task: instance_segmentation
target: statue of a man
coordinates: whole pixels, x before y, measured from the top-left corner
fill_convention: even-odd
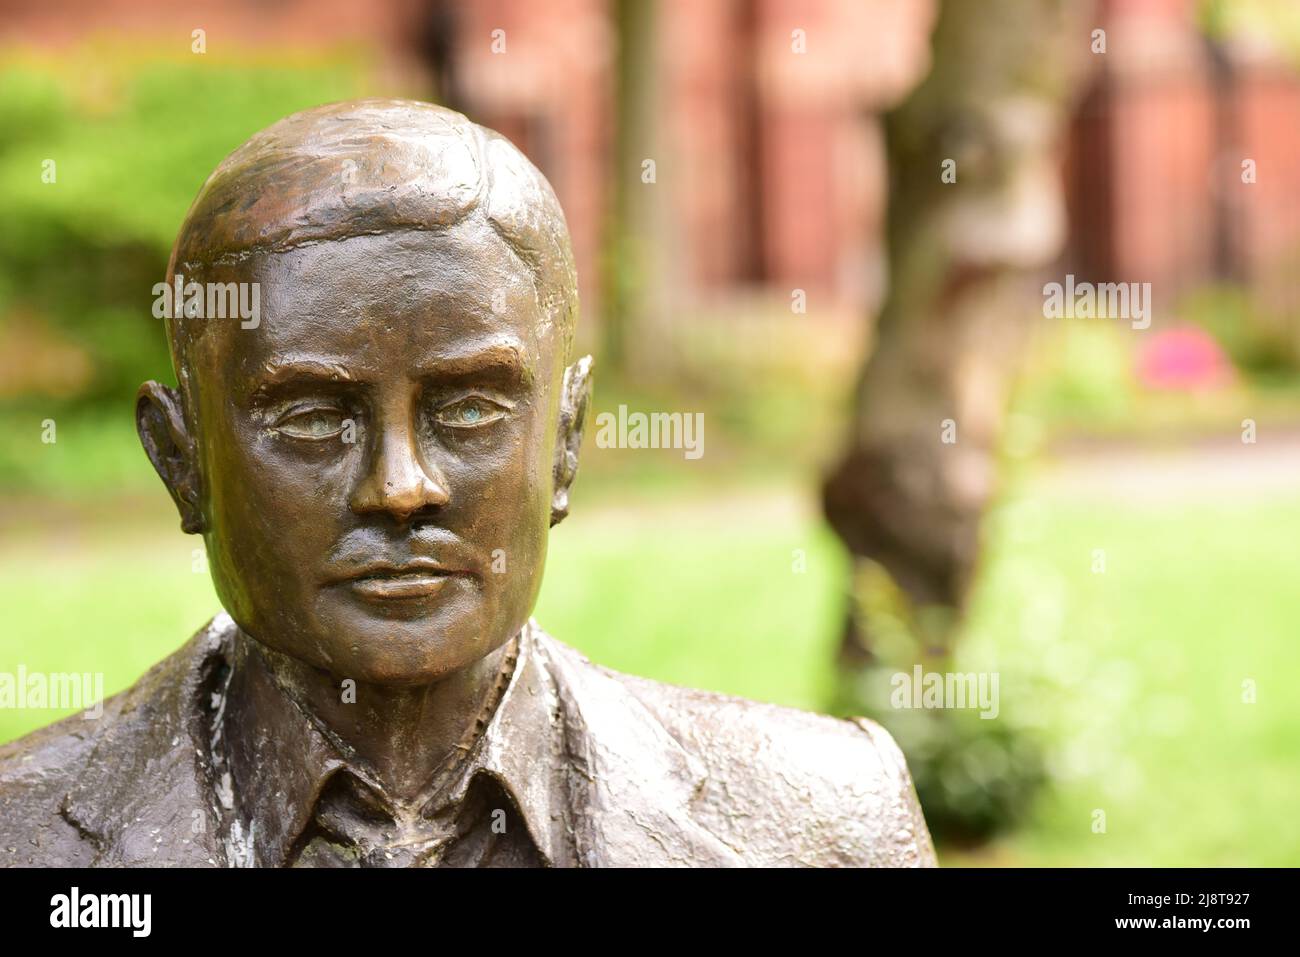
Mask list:
[[[597,666],[543,632],[529,617],[540,587],[549,527],[566,516],[591,385],[589,358],[570,362],[577,307],[574,267],[564,217],[546,180],[507,140],[446,109],[410,101],[368,100],[313,108],[272,125],[232,153],[205,183],[182,225],[167,271],[167,326],[178,388],[146,382],[136,403],[139,434],[189,533],[203,534],[217,592],[226,611],[129,689],[107,701],[98,722],[75,716],[0,748],[0,860],[3,864],[265,866],[931,865],[933,848],[900,750],[873,722],[836,719],[630,677]]]

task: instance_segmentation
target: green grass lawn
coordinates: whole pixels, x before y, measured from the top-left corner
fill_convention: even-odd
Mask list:
[[[962,668],[999,671],[1003,714],[1037,728],[1048,742],[1056,782],[1026,827],[979,854],[947,852],[948,864],[1300,864],[1300,831],[1293,811],[1300,788],[1300,702],[1291,685],[1300,670],[1300,498],[1139,503],[1078,497],[1040,488],[1009,500],[990,517],[988,556],[971,617]],[[554,534],[538,618],[550,632],[614,668],[810,709],[828,700],[844,561],[829,535],[793,497],[778,490],[731,503],[723,496],[662,501],[644,507],[582,506]],[[205,573],[193,571],[196,539],[178,533],[160,492],[152,504],[77,512],[53,526],[39,513],[9,527],[0,541],[0,670],[103,671],[108,692],[121,688],[192,633],[218,607]],[[0,711],[0,741],[53,720],[57,712]],[[1256,681],[1257,703],[1242,703],[1242,682]],[[1093,833],[1096,810],[1106,812],[1106,833]],[[1105,550],[1105,572],[1093,572],[1096,548]]]
[[[994,547],[971,620],[966,667],[1001,667],[1003,709],[1016,709],[1050,739],[1057,785],[1041,803],[1032,825],[974,862],[1110,865],[1300,865],[1300,829],[1293,810],[1300,788],[1300,701],[1293,689],[1300,666],[1300,498],[1258,500],[1243,496],[1204,504],[1175,500],[1159,504],[1029,499],[1010,503],[990,524]],[[1093,833],[1094,812],[1105,812],[1105,833]],[[1104,571],[1093,572],[1097,549],[1104,550]],[[1254,683],[1255,703],[1243,701],[1247,681]]]

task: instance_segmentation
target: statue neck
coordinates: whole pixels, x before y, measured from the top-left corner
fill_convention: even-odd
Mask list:
[[[514,642],[507,642],[474,663],[427,685],[404,687],[361,682],[340,677],[269,648],[240,631],[243,648],[235,666],[263,668],[270,679],[266,693],[283,695],[289,706],[300,709],[346,758],[364,765],[394,801],[413,802],[422,798],[435,775],[456,749],[471,746],[487,712],[495,707],[501,669]]]

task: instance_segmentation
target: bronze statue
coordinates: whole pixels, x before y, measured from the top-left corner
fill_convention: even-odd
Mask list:
[[[142,444],[178,507],[184,531],[203,534],[217,591],[226,612],[105,707],[98,722],[75,716],[0,748],[0,862],[10,865],[372,866],[931,865],[934,853],[901,752],[880,727],[670,686],[602,669],[543,632],[529,617],[540,587],[549,527],[566,516],[591,386],[591,358],[569,362],[578,302],[565,219],[546,180],[507,140],[451,111],[412,101],[368,100],[307,109],[257,134],[217,167],[190,209],[173,250],[163,297],[178,388],[146,382],[135,409]]]

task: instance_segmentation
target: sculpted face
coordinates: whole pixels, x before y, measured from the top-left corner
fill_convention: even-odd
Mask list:
[[[505,642],[527,621],[540,587],[556,483],[556,461],[575,441],[580,422],[560,423],[564,376],[561,336],[542,319],[529,270],[487,225],[469,221],[441,234],[410,230],[320,243],[208,271],[208,282],[259,282],[262,308],[256,329],[216,320],[194,347],[195,459],[201,489],[201,520],[215,583],[223,604],[243,630],[270,647],[345,678],[392,684],[423,684],[466,666]]]
[[[508,141],[443,108],[409,101],[365,100],[314,107],[271,125],[230,154],[207,180],[181,226],[167,282],[198,284],[199,293],[238,288],[260,306],[254,322],[227,319],[224,309],[167,313],[179,390],[148,381],[137,396],[137,424],[146,452],[175,500],[185,531],[203,533],[221,603],[245,633],[270,648],[344,679],[401,686],[426,685],[481,659],[513,637],[527,621],[540,588],[548,528],[566,514],[589,393],[589,357],[565,369],[577,302],[571,250],[563,215],[545,178]]]

